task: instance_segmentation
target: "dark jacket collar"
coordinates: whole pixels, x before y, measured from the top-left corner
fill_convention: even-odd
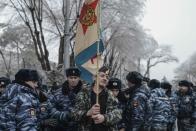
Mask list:
[[[69,87],[68,81],[65,81],[62,86],[62,92],[65,96],[66,95],[71,91],[72,91],[76,94],[81,90],[82,86],[83,85],[81,81],[79,81],[77,86],[76,86],[71,90]]]

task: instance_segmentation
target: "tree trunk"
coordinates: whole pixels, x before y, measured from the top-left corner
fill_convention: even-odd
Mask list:
[[[149,79],[150,75],[150,58],[147,63],[147,72],[146,77],[148,77]]]
[[[58,65],[59,65],[63,64],[64,60],[63,57],[64,59],[63,54],[64,56],[64,37],[63,35],[60,39],[59,53],[57,54],[59,54],[58,59]]]
[[[141,64],[141,60],[142,59],[138,58],[138,62],[137,69],[138,72],[141,72],[141,68],[140,70]]]
[[[50,71],[51,70],[50,65],[49,58],[48,60],[49,54],[49,53],[46,47],[44,36],[42,29],[42,17],[41,17],[43,12],[42,11],[41,9],[37,9],[36,7],[32,8],[29,8],[31,15],[33,23],[34,29],[34,33],[33,33],[31,28],[31,32],[32,37],[34,37],[33,39],[35,47],[36,53],[37,56],[40,63],[41,63],[42,69],[46,71]],[[39,16],[36,16],[35,8],[39,14]],[[39,30],[41,31],[38,31],[38,28],[39,26]],[[32,27],[28,26],[30,28]],[[38,26],[37,25],[38,23]]]
[[[72,52],[72,54],[70,56],[70,65],[71,67],[75,66],[75,65],[74,52]]]
[[[22,61],[23,65],[22,63],[23,67],[23,68],[27,68],[26,67],[25,59],[23,58],[22,57]]]
[[[144,76],[150,78],[150,65],[151,59],[149,59],[148,58],[146,67],[146,71],[144,75]]]
[[[4,55],[2,51],[0,49],[0,53],[4,63],[6,70],[6,75],[7,77],[9,73],[7,72],[9,72],[9,68],[6,62],[5,56]]]

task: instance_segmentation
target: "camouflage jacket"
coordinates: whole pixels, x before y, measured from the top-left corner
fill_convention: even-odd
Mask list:
[[[170,113],[169,119],[169,123],[175,123],[175,122],[177,118],[179,108],[178,107],[179,103],[177,95],[175,91],[173,90],[171,90],[171,94],[169,98],[170,100],[171,109],[169,110],[171,110]]]
[[[169,124],[169,120],[171,113],[171,105],[169,97],[167,96],[164,89],[160,88],[156,88],[151,91],[150,97],[148,101],[149,110],[148,111],[149,115],[150,115],[148,124],[149,124],[154,127],[159,126],[167,126],[168,122]]]
[[[75,121],[79,122],[80,125],[79,130],[82,131],[90,131],[90,130],[92,123],[92,119],[86,116],[86,114],[91,107],[92,107],[91,102],[91,95],[92,89],[90,88],[88,89],[86,88],[81,90],[76,97],[76,103],[74,108],[72,111],[72,116]],[[122,110],[118,108],[118,100],[111,94],[113,93],[106,89],[104,89],[108,95],[107,100],[105,100],[106,104],[106,110],[105,114],[103,114],[105,118],[104,125],[109,128],[110,131],[117,131],[117,124],[122,118]]]
[[[9,85],[1,98],[2,105],[3,105],[2,109],[0,113],[0,117],[1,121],[0,126],[0,130],[16,130],[25,131],[29,130],[34,131],[38,130],[39,122],[39,100],[37,95],[32,88],[28,87],[28,85],[22,85],[15,83]]]

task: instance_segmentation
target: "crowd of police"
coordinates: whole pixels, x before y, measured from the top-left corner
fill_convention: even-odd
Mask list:
[[[94,78],[94,83],[90,85],[86,85],[80,78],[81,73],[79,69],[75,67],[72,67],[66,70],[66,81],[61,85],[53,85],[48,92],[47,86],[42,84],[40,78],[39,74],[36,70],[28,69],[20,69],[15,75],[15,80],[11,81],[5,77],[0,77],[0,131],[80,131],[178,131],[196,131],[196,93],[194,90],[194,86],[191,82],[184,80],[179,81],[178,85],[175,89],[168,81],[160,81],[155,79],[149,80],[136,71],[130,72],[126,75],[127,88],[122,88],[122,83],[120,79],[116,78],[109,78],[109,69],[104,66],[99,69],[98,74]]]

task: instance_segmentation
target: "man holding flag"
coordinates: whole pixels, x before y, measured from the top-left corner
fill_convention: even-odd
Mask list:
[[[82,131],[110,131],[117,130],[117,124],[121,119],[121,115],[122,111],[118,107],[118,99],[114,98],[111,92],[107,90],[106,86],[108,82],[109,73],[109,69],[104,66],[98,70],[100,61],[99,60],[99,55],[103,50],[103,43],[101,43],[99,32],[100,26],[100,0],[85,0],[84,4],[82,8],[78,23],[76,38],[75,55],[76,53],[75,59],[76,65],[80,68],[81,72],[81,78],[92,84],[94,71],[95,70],[97,71],[96,75],[96,79],[90,88],[84,88],[77,94],[76,98],[76,102],[71,114],[73,118],[76,122],[80,123],[79,130]]]
[[[118,108],[118,100],[112,94],[112,92],[107,89],[106,86],[108,82],[108,78],[109,70],[107,67],[104,66],[99,69],[97,77],[99,79],[95,79],[99,81],[98,90],[97,89],[97,83],[95,80],[93,86],[89,88],[83,88],[78,94],[76,97],[76,101],[75,106],[72,111],[72,116],[74,120],[80,124],[79,126],[79,130],[82,131],[118,131],[117,124],[122,118],[122,110]],[[98,96],[98,104],[97,101],[97,94]]]

